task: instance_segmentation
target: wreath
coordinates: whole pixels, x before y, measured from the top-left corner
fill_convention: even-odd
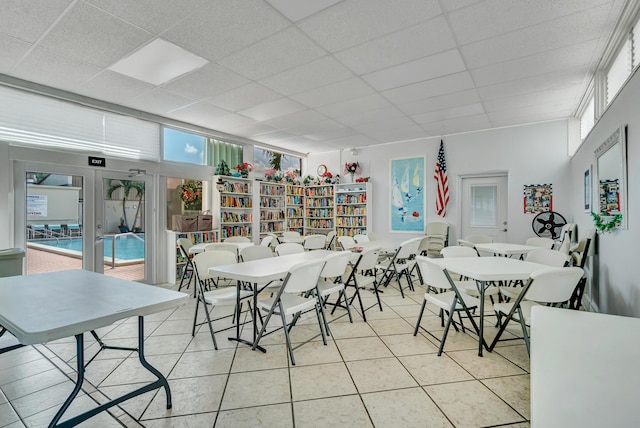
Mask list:
[[[187,181],[181,185],[179,191],[180,197],[184,205],[185,209],[194,208],[199,201],[202,193],[202,183],[199,181]]]
[[[591,213],[594,223],[594,224],[599,234],[609,233],[615,230],[620,227],[623,217],[621,213],[613,214],[608,213],[604,211],[599,214],[592,212]]]

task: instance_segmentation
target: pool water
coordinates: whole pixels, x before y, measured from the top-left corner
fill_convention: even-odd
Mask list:
[[[125,260],[131,260],[144,259],[144,234],[135,235],[143,239],[142,241],[133,236],[121,236],[116,239],[115,248],[116,259]],[[53,239],[39,240],[33,240],[29,243],[33,243],[65,250],[72,252],[76,252],[80,256],[82,253],[82,237],[76,237],[74,238],[62,238],[57,240]],[[104,257],[110,259],[112,255],[112,246],[113,236],[104,236]]]

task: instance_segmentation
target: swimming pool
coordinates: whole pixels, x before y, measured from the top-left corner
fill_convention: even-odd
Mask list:
[[[140,260],[144,260],[144,234],[136,234],[136,236],[127,235],[118,237],[115,242],[115,252],[116,260],[129,261]],[[75,237],[73,238],[48,239],[34,240],[29,241],[29,244],[36,244],[33,246],[46,250],[61,250],[60,252],[71,255],[82,256],[82,237]],[[104,236],[104,258],[111,260],[112,254],[112,246],[113,236]],[[143,240],[137,239],[138,236]]]

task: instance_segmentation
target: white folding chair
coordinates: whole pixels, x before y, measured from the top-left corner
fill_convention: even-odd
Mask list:
[[[471,296],[465,293],[460,292],[448,272],[428,258],[424,256],[418,256],[417,259],[418,268],[420,269],[423,282],[427,286],[450,291],[435,294],[431,293],[425,293],[424,298],[413,334],[415,337],[420,327],[435,339],[440,341],[438,356],[442,354],[449,329],[452,322],[457,332],[458,328],[453,320],[453,313],[458,312],[461,327],[464,333],[465,330],[460,312],[464,311],[471,322],[477,334],[479,334],[479,329],[469,309],[474,309],[479,306],[480,302],[477,298]],[[443,334],[440,340],[420,324],[427,302],[429,302],[435,305],[448,315]]]
[[[326,241],[325,248],[329,250],[331,250],[335,248],[336,232],[332,229],[326,236]]]
[[[387,287],[392,279],[395,278],[398,284],[402,296],[404,299],[404,293],[401,281],[403,275],[406,277],[408,286],[412,292],[414,289],[411,274],[416,263],[414,258],[418,250],[422,238],[418,237],[402,242],[393,256],[389,259],[381,261],[376,265],[376,270],[383,272],[378,284]]]
[[[248,237],[240,236],[231,236],[233,237],[229,237],[224,240],[225,243],[250,243],[251,241]]]
[[[375,273],[375,268],[378,262],[379,254],[379,249],[370,249],[359,254],[354,253],[357,257],[352,270],[345,284],[347,287],[351,286],[355,288],[355,292],[349,303],[351,304],[357,296],[363,319],[366,323],[366,316],[365,311],[371,308],[364,308],[359,289],[363,289],[372,284],[372,289],[377,299],[377,303],[381,311],[383,310],[380,299],[377,279]]]
[[[279,244],[275,249],[276,255],[280,256],[292,254],[302,253],[305,251],[303,246],[298,243],[291,243],[287,243]]]
[[[350,322],[354,322],[350,310],[350,306],[347,298],[345,284],[343,279],[346,275],[346,271],[350,261],[350,254],[347,252],[337,252],[324,257],[325,263],[318,282],[318,292],[322,304],[326,306],[329,296],[335,293],[339,293],[337,300],[333,305],[334,307],[331,313],[333,314],[340,303],[341,298],[342,298],[349,317]],[[325,329],[328,335],[331,335],[327,321],[325,320]]]
[[[191,281],[193,277],[193,271],[192,256],[189,252],[189,250],[193,245],[190,239],[186,238],[178,238],[177,241],[178,250],[180,251],[183,258],[185,264],[183,268],[179,286],[178,291],[182,289],[184,280],[188,277],[188,281],[185,288],[189,288]],[[195,292],[194,295],[195,298]]]
[[[317,285],[320,274],[325,264],[325,260],[315,260],[297,264],[290,268],[277,295],[271,298],[258,301],[258,307],[262,310],[268,312],[264,320],[262,327],[252,348],[255,350],[266,331],[270,319],[273,314],[280,315],[292,365],[296,365],[291,342],[289,332],[294,325],[293,321],[289,324],[286,317],[294,317],[299,314],[315,308],[319,327],[325,345],[327,344],[324,328],[324,318],[321,314],[322,306],[318,297]]]
[[[346,236],[342,236],[338,237],[338,243],[339,245],[341,250],[348,250],[352,247],[357,245],[355,241],[352,237]]]
[[[317,234],[315,235],[308,235],[304,237],[303,245],[304,249],[308,251],[313,250],[324,249],[326,242],[326,236],[321,234]]]
[[[235,322],[240,322],[240,315],[242,311],[242,300],[253,296],[253,292],[246,290],[239,290],[234,286],[218,288],[209,291],[205,291],[210,282],[216,282],[217,279],[209,273],[209,268],[219,266],[233,264],[237,262],[235,255],[227,251],[211,251],[198,254],[193,257],[194,268],[198,290],[196,293],[198,300],[196,304],[193,323],[192,336],[194,336],[196,327],[205,323],[208,324],[210,333],[216,350],[218,349],[213,326],[213,322],[228,317],[228,315],[219,318],[211,319],[210,313],[216,305],[229,304],[236,304],[239,292],[240,306],[236,307],[233,315]],[[197,323],[198,310],[201,303],[206,314],[206,321],[201,323]],[[211,306],[210,311],[206,306]]]
[[[366,242],[370,242],[370,241],[369,237],[365,234],[355,234],[353,238],[356,243],[359,244]]]
[[[445,222],[429,222],[426,227],[426,235],[421,242],[419,249],[419,253],[423,255],[439,255],[441,250],[448,245],[449,224]]]
[[[563,267],[568,265],[570,259],[568,254],[555,250],[543,248],[533,250],[528,253],[525,259],[526,261],[545,265],[551,267]],[[500,293],[504,296],[509,299],[517,298],[521,292],[523,284],[521,282],[514,287],[504,286],[499,286]]]
[[[530,323],[531,311],[532,307],[542,304],[562,304],[569,301],[577,285],[585,272],[579,267],[561,267],[542,270],[533,273],[514,302],[494,304],[494,308],[499,315],[507,315],[488,350],[493,350],[511,319],[519,320],[528,353],[530,353],[529,336],[527,332],[527,327]]]
[[[586,285],[589,276],[589,272],[586,264],[588,257],[595,255],[595,244],[596,232],[594,228],[587,230],[584,238],[579,241],[577,245],[570,254],[573,265],[582,268],[584,272],[583,276],[576,287],[573,294],[569,305],[571,309],[579,310],[582,304],[582,299]]]
[[[553,239],[544,237],[531,237],[526,240],[525,244],[529,246],[533,246],[543,248],[549,249],[553,249],[555,242]]]

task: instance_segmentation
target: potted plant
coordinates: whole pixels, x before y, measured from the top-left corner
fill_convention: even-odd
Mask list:
[[[128,226],[126,225],[125,220],[122,216],[120,219],[120,223],[118,226],[120,232],[123,233],[129,232]]]

